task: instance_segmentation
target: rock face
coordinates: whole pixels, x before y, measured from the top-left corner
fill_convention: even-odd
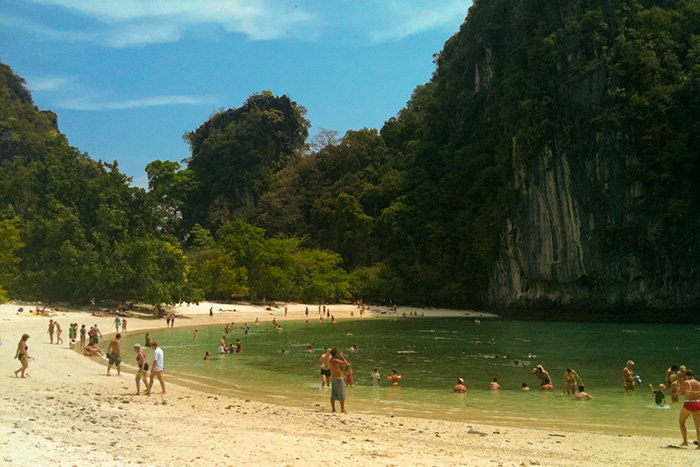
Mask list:
[[[488,297],[491,306],[527,308],[533,306],[580,307],[602,309],[619,306],[654,308],[690,308],[700,303],[700,285],[697,266],[698,232],[691,232],[685,243],[669,245],[661,243],[651,259],[642,255],[652,254],[640,246],[639,234],[651,242],[663,227],[663,220],[653,217],[646,218],[639,232],[620,231],[619,238],[609,238],[610,226],[624,224],[638,201],[648,195],[643,184],[629,178],[630,167],[639,162],[632,155],[620,161],[606,159],[601,145],[593,146],[590,158],[572,163],[566,152],[559,152],[546,145],[541,155],[527,167],[517,162],[517,142],[513,140],[514,172],[513,185],[520,195],[517,208],[507,220],[501,241],[502,249],[491,275]]]
[[[700,115],[692,106],[700,100],[700,54],[686,54],[687,50],[700,48],[691,36],[698,33],[698,12],[680,2],[648,2],[631,8],[620,2],[593,2],[589,11],[577,11],[562,1],[559,19],[526,32],[526,7],[510,2],[509,40],[483,39],[477,50],[484,51],[472,61],[474,94],[498,95],[494,88],[507,79],[506,70],[512,71],[514,44],[534,36],[529,54],[552,57],[552,62],[531,62],[517,70],[530,78],[541,72],[550,85],[528,99],[547,109],[532,118],[546,128],[536,135],[516,129],[507,135],[512,142],[509,188],[518,195],[503,221],[500,249],[491,269],[484,301],[491,308],[527,308],[548,306],[573,310],[636,307],[663,309],[690,308],[700,305],[700,230],[698,224],[698,185],[700,155],[696,146]],[[680,25],[664,45],[660,40],[662,27],[651,20],[678,20]],[[643,55],[650,52],[657,61],[653,70],[645,69]],[[475,2],[477,18],[487,16],[483,2]],[[597,31],[595,38],[584,32],[586,28]],[[477,29],[482,26],[468,20],[466,25]],[[630,17],[636,21],[634,30],[628,26]],[[524,105],[524,101],[500,105]]]

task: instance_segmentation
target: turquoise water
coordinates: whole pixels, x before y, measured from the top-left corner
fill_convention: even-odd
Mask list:
[[[696,326],[630,325],[534,322],[482,319],[479,326],[471,319],[441,318],[344,320],[336,324],[325,323],[284,322],[284,332],[278,334],[269,323],[252,324],[249,336],[237,330],[228,335],[227,342],[242,341],[242,353],[238,355],[217,355],[218,343],[223,334],[223,326],[199,327],[197,341],[193,337],[193,328],[154,330],[151,335],[164,349],[168,377],[210,391],[298,406],[327,410],[329,391],[320,387],[320,375],[317,361],[326,346],[342,349],[353,367],[355,386],[348,389],[348,408],[353,411],[557,429],[651,435],[676,436],[679,403],[668,409],[657,408],[647,383],[657,384],[664,382],[665,370],[673,363],[699,369],[697,344],[700,332]],[[589,402],[579,402],[561,394],[563,371],[568,367],[575,369],[583,379],[587,390],[595,399]],[[635,394],[625,393],[621,382],[622,367],[629,358],[636,362],[635,371],[644,381]],[[556,392],[539,392],[537,379],[529,370],[541,363],[552,377]],[[390,385],[385,378],[395,367],[403,378],[399,387]],[[470,390],[467,394],[455,394],[450,390],[460,376]],[[376,366],[383,377],[379,387],[372,386],[368,376]],[[143,334],[125,336],[123,348],[128,349],[138,340],[143,346]],[[489,382],[497,376],[504,390],[489,391]],[[522,381],[533,387],[529,393],[520,392]],[[212,361],[202,361],[205,351],[211,352]],[[530,365],[525,367],[514,365],[516,358]],[[311,354],[305,352],[309,343],[315,348]]]

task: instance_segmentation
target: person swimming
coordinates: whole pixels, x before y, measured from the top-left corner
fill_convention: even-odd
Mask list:
[[[392,369],[392,375],[387,377],[387,379],[395,385],[398,385],[399,381],[403,380],[402,379],[402,376],[397,374],[397,370],[396,369]]]
[[[464,379],[462,378],[458,378],[457,384],[453,387],[453,392],[460,393],[465,393],[467,392],[467,388],[464,384]]]

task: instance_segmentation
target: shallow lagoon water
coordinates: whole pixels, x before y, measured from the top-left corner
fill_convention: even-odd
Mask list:
[[[328,322],[283,322],[284,333],[277,333],[270,323],[251,323],[251,333],[246,336],[239,329],[227,335],[227,343],[242,339],[241,355],[218,355],[217,348],[224,329],[221,325],[198,328],[199,339],[193,340],[193,328],[155,329],[150,335],[165,349],[167,377],[208,391],[309,408],[328,410],[329,390],[320,388],[320,375],[317,361],[326,346],[342,349],[353,367],[355,386],[348,389],[348,409],[354,412],[378,413],[493,424],[579,431],[677,436],[678,403],[665,410],[656,406],[648,385],[663,383],[666,368],[675,363],[698,369],[698,339],[700,332],[696,326],[634,325],[533,322],[483,318],[478,326],[473,319],[414,318],[347,320],[334,324]],[[579,402],[561,394],[563,373],[566,367],[574,368],[584,380],[586,391],[596,398],[589,402]],[[622,390],[621,371],[628,358],[636,361],[635,371],[644,381],[634,394]],[[541,363],[552,376],[556,392],[539,392],[537,379],[529,370]],[[143,333],[126,335],[122,347],[127,350],[136,342],[143,344]],[[468,394],[454,394],[451,390],[458,377],[463,377],[469,390]],[[385,378],[395,367],[403,377],[400,386],[390,385]],[[379,387],[372,386],[368,376],[376,366],[383,377]],[[490,392],[488,383],[497,376],[504,390]],[[533,388],[528,394],[519,390],[523,381]],[[205,351],[211,352],[212,361],[202,361]],[[525,367],[515,366],[516,359],[530,365]],[[315,348],[311,354],[305,352],[309,343]],[[347,350],[354,345],[358,347],[355,353]]]

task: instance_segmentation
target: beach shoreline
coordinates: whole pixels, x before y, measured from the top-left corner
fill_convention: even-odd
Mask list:
[[[114,316],[98,317],[83,311],[59,312],[57,318],[62,325],[65,345],[51,345],[46,331],[49,318],[17,315],[19,303],[0,304],[2,392],[0,431],[3,445],[0,461],[8,465],[205,465],[223,462],[227,465],[325,465],[332,459],[346,459],[354,465],[596,465],[692,465],[700,454],[696,449],[665,449],[680,442],[680,434],[676,438],[579,433],[383,415],[357,414],[331,414],[325,396],[315,408],[291,407],[196,390],[192,386],[175,384],[166,376],[167,395],[162,396],[156,381],[153,396],[136,396],[133,373],[107,377],[105,367],[98,359],[85,357],[67,348],[68,323],[98,324],[104,335],[114,334]],[[304,304],[289,304],[289,316],[284,316],[284,305],[268,310],[260,306],[241,304],[205,304],[175,307],[176,326],[199,326],[256,320],[305,320]],[[12,372],[20,365],[13,357],[21,334],[29,333],[29,354],[36,359],[30,362],[27,379],[15,378]],[[128,333],[164,328],[164,321],[143,317],[128,318]],[[398,314],[415,310],[427,317],[450,316],[477,316],[461,310],[435,310],[400,307]],[[348,319],[352,310],[357,317],[358,313],[353,305],[330,305],[336,319]],[[381,317],[386,308],[372,309],[364,318]],[[317,305],[309,306],[309,320],[318,318]],[[131,349],[121,349],[126,363],[132,364]],[[209,318],[209,308],[214,306],[214,317]]]

